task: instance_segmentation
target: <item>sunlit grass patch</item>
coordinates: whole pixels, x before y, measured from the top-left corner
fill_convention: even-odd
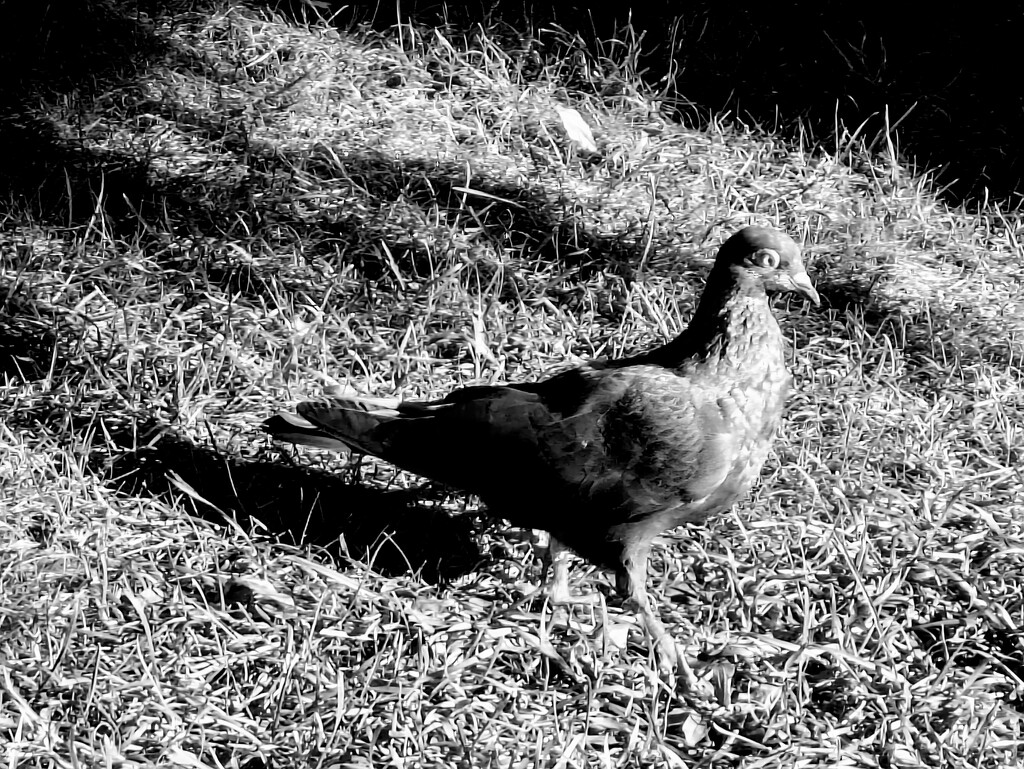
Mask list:
[[[164,51],[94,98],[75,92],[40,107],[71,157],[60,212],[26,196],[10,202],[0,236],[0,595],[0,726],[9,763],[273,765],[670,766],[916,765],[1005,767],[1021,761],[1024,673],[1024,516],[1020,221],[1013,215],[948,209],[894,163],[851,165],[833,148],[798,148],[725,122],[704,133],[668,122],[628,62],[593,57],[562,35],[541,52],[488,30],[341,31],[237,8],[148,20]],[[802,242],[824,306],[781,300],[775,309],[793,345],[794,395],[774,453],[754,497],[724,519],[673,533],[654,553],[651,582],[664,617],[714,681],[717,702],[690,702],[659,681],[642,636],[617,605],[567,615],[526,599],[540,575],[528,541],[482,515],[474,503],[374,462],[273,447],[258,429],[263,417],[339,382],[379,395],[438,396],[461,384],[533,379],[582,359],[638,351],[682,329],[718,243],[748,222],[778,226]],[[556,106],[573,107],[591,127],[599,151],[588,153],[565,134]],[[609,575],[580,565],[573,577],[610,594]]]

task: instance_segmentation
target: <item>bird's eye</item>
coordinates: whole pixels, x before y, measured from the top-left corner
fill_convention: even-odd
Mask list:
[[[772,269],[778,268],[782,259],[776,250],[764,248],[757,251],[752,257],[752,262],[756,265],[763,268]]]

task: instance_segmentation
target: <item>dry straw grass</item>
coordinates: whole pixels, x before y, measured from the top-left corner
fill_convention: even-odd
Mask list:
[[[406,27],[384,35],[300,26],[242,7],[142,21],[165,48],[127,77],[40,107],[80,163],[67,171],[70,194],[59,217],[26,203],[9,207],[0,238],[0,402],[6,416],[0,428],[0,749],[6,766],[485,766],[1008,767],[1024,761],[1024,395],[1021,224],[1016,215],[948,209],[899,165],[856,158],[849,146],[807,149],[723,123],[700,133],[662,119],[662,105],[641,85],[628,44],[596,57],[562,34],[537,42],[497,28],[468,35]],[[717,243],[745,223],[773,224],[803,242],[825,306],[781,305],[777,312],[793,343],[797,392],[760,489],[730,517],[670,535],[652,560],[652,589],[666,619],[716,689],[713,701],[692,701],[658,679],[642,635],[617,605],[565,615],[530,597],[539,575],[527,540],[477,514],[471,501],[427,487],[382,465],[274,448],[257,430],[261,418],[326,384],[345,383],[380,395],[435,396],[458,384],[532,378],[587,357],[638,350],[683,326]],[[576,108],[593,130],[600,152],[587,153],[567,139],[557,106]],[[608,574],[579,566],[583,589],[609,591]]]

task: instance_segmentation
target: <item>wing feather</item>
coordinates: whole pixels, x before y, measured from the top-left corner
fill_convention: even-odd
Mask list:
[[[716,389],[657,366],[638,365],[624,368],[582,367],[533,385],[471,387],[457,390],[442,400],[417,402],[337,396],[299,404],[299,419],[280,425],[280,438],[300,434],[303,442],[333,448],[345,446],[374,455],[414,473],[476,493],[515,522],[531,517],[519,508],[543,506],[547,509],[597,510],[603,525],[640,518],[658,511],[700,501],[715,493],[729,475],[737,455],[735,437],[742,412],[724,407]]]

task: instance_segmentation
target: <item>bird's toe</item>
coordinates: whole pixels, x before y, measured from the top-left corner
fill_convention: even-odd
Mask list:
[[[684,666],[688,667],[685,661],[685,655],[681,653],[673,638],[666,633],[656,640],[656,652],[658,663],[660,673],[664,676],[672,675],[680,665],[680,660],[682,660]]]

